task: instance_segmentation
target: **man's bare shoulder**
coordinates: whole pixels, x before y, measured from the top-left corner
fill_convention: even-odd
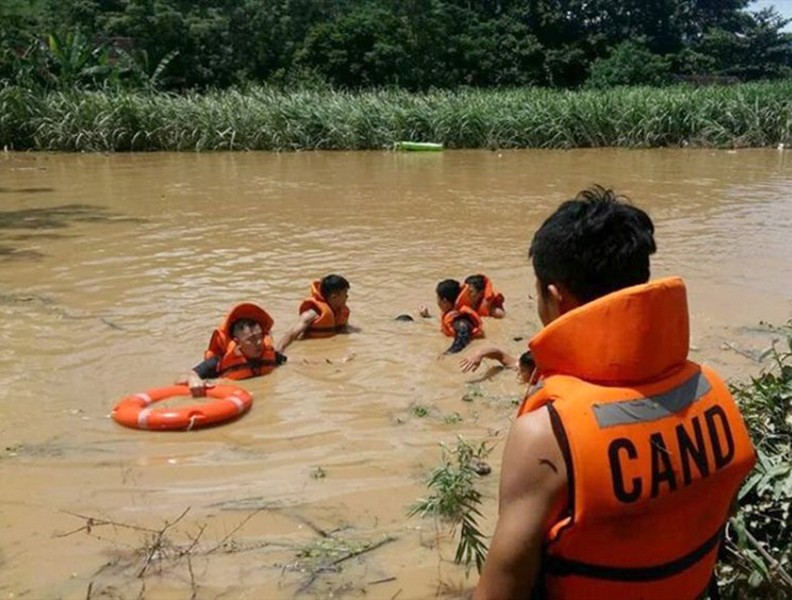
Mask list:
[[[502,492],[509,490],[516,493],[528,490],[555,498],[559,491],[566,488],[567,480],[567,468],[562,450],[553,427],[550,411],[547,407],[542,407],[518,418],[512,425],[504,452],[502,474]]]

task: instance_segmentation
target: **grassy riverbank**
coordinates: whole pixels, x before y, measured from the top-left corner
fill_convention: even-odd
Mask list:
[[[785,326],[775,329],[777,341],[761,356],[764,367],[759,374],[748,381],[732,385],[732,390],[742,409],[743,414],[757,450],[757,464],[738,495],[739,510],[731,520],[720,556],[719,578],[724,599],[762,598],[768,600],[782,600],[792,595],[792,485],[792,319]]]
[[[681,147],[762,147],[792,144],[792,81],[717,87],[630,88],[571,92],[540,89],[438,91],[419,95],[396,90],[355,93],[328,91],[280,91],[259,86],[245,90],[179,95],[122,91],[67,91],[35,92],[19,87],[0,87],[0,146],[17,150],[100,151],[313,150],[323,149],[358,150],[390,148],[395,140],[438,141],[450,148]]]

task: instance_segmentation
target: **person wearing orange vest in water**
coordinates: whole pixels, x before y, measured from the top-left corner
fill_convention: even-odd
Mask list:
[[[282,352],[296,339],[303,338],[329,337],[339,333],[347,333],[350,329],[348,322],[350,312],[347,303],[350,284],[345,278],[339,275],[332,274],[312,283],[310,297],[306,298],[300,305],[298,322],[281,338],[276,347],[277,351]]]
[[[251,303],[243,303],[232,308],[219,327],[214,330],[202,362],[191,370],[185,379],[192,395],[198,397],[206,394],[206,380],[222,377],[236,380],[249,378],[269,373],[276,367],[286,362],[287,357],[275,350],[270,334],[274,321],[265,310]]]
[[[487,276],[480,274],[468,276],[465,280],[459,296],[456,300],[456,307],[459,308],[466,306],[476,311],[479,316],[489,316],[495,318],[503,318],[505,314],[503,294],[495,291],[490,280]]]
[[[438,283],[436,287],[437,305],[441,313],[440,318],[440,329],[446,336],[453,337],[454,341],[444,354],[450,354],[459,352],[467,346],[474,338],[483,337],[483,330],[480,317],[469,307],[456,308],[455,303],[460,291],[461,287],[458,281],[451,279],[447,279]],[[422,317],[430,317],[428,307],[421,305],[418,310]]]
[[[498,520],[485,564],[473,596],[477,600],[541,598],[552,599],[699,599],[718,589],[713,574],[720,543],[738,491],[755,462],[755,452],[738,407],[725,384],[712,370],[688,360],[689,330],[686,290],[679,277],[649,282],[649,256],[655,252],[654,226],[646,213],[597,185],[561,205],[536,232],[529,251],[535,272],[539,316],[545,327],[528,343],[542,379],[522,403],[503,450]]]

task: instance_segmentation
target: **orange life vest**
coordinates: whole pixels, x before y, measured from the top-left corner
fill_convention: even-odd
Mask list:
[[[344,306],[338,313],[334,312],[321,293],[320,288],[321,281],[313,281],[311,288],[311,296],[302,302],[299,309],[299,313],[301,314],[308,310],[314,310],[319,315],[311,324],[305,333],[305,337],[330,337],[343,330],[347,324],[350,312],[348,307]]]
[[[470,296],[471,288],[470,284],[464,284],[456,301],[455,308],[459,309],[463,307],[468,307],[476,311],[479,316],[491,316],[491,311],[495,308],[502,308],[504,301],[504,295],[494,290],[491,280],[487,277],[483,275],[485,282],[484,296],[477,307],[473,306]]]
[[[217,367],[219,376],[235,380],[245,379],[270,373],[277,365],[275,348],[271,337],[265,334],[262,344],[262,351],[259,357],[247,358],[237,347],[236,342],[231,342],[226,353],[222,357]]]
[[[469,307],[464,306],[458,309],[452,309],[443,314],[441,318],[441,331],[446,335],[450,337],[455,337],[455,331],[453,325],[456,320],[462,318],[467,319],[471,324],[473,328],[471,334],[471,338],[483,337],[482,321],[477,313]]]
[[[204,354],[205,360],[219,355],[220,359],[217,369],[219,376],[235,380],[245,379],[269,373],[277,366],[274,345],[269,333],[273,325],[274,321],[265,310],[251,303],[243,303],[234,307],[224,319],[220,327],[214,330],[207,349]],[[234,322],[241,318],[247,318],[256,322],[261,326],[264,336],[260,357],[248,358],[243,354],[234,340],[230,329]]]
[[[568,508],[546,532],[541,588],[548,599],[694,599],[703,594],[712,575],[721,537],[736,493],[755,462],[755,451],[737,406],[724,383],[714,372],[687,360],[689,338],[686,290],[680,278],[670,278],[621,290],[572,310],[544,328],[529,344],[543,380],[540,389],[527,398],[519,410],[520,415],[547,405],[568,468]]]

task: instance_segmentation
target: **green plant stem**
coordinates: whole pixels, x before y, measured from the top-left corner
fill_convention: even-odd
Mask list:
[[[773,556],[768,553],[760,542],[748,531],[747,527],[743,527],[741,531],[745,536],[748,541],[762,556],[779,575],[782,580],[792,589],[792,577],[784,570],[782,566]],[[736,519],[732,518],[730,522],[733,527],[739,527],[739,523],[737,523]]]

